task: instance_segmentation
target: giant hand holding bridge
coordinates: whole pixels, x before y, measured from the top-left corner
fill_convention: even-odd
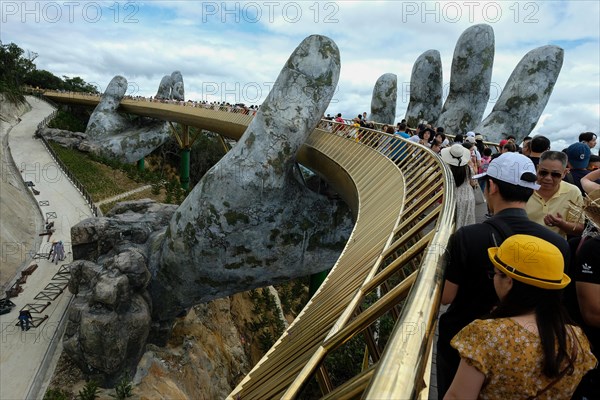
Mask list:
[[[117,112],[120,103],[126,93],[128,85],[127,80],[121,76],[115,76],[109,84],[98,105],[90,117],[86,130],[87,141],[89,145],[89,150],[98,155],[128,163],[132,163],[142,159],[164,143],[170,136],[169,127],[166,122],[157,120],[140,118],[133,121]]]
[[[321,271],[332,266],[346,242],[353,225],[347,208],[342,202],[330,200],[307,189],[294,173],[296,153],[316,126],[332,97],[339,77],[340,61],[338,47],[329,38],[314,35],[305,39],[292,54],[280,74],[273,88],[237,145],[206,174],[179,207],[140,202],[119,205],[105,218],[86,220],[72,229],[74,259],[70,289],[78,295],[70,310],[70,322],[65,335],[65,348],[86,372],[98,375],[105,384],[114,383],[123,370],[135,367],[153,324],[152,337],[158,340],[168,333],[175,318],[194,304]]]
[[[298,150],[316,126],[331,100],[339,77],[340,57],[336,44],[326,37],[314,35],[305,39],[291,55],[257,114],[235,147],[207,173],[179,207],[144,201],[120,204],[105,218],[86,220],[72,229],[73,255],[71,290],[78,295],[70,310],[64,348],[83,369],[108,384],[113,384],[124,370],[134,368],[148,339],[161,343],[169,331],[173,320],[194,304],[324,270],[333,266],[353,227],[347,209],[339,202],[329,200],[308,190],[294,173],[295,158]],[[430,51],[419,57],[413,71],[411,98],[407,118],[445,121],[451,134],[475,128],[493,138],[495,134],[518,132],[521,137],[527,134],[528,122],[539,117],[548,99],[562,63],[562,49],[547,46],[530,52],[516,68],[490,117],[479,124],[488,98],[493,54],[493,35],[491,28],[479,25],[469,29],[461,36],[454,56],[450,96],[441,109],[441,65],[438,52]],[[378,83],[378,115],[386,116],[395,108],[384,104],[387,96],[395,102],[395,78],[388,75]],[[113,147],[118,157],[126,155],[126,147]],[[106,110],[112,114],[116,106],[111,103]],[[109,131],[97,137],[110,138]],[[520,83],[527,88],[524,95]]]

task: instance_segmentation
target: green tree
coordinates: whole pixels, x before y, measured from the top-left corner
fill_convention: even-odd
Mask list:
[[[24,56],[25,51],[16,44],[12,43],[5,45],[0,42],[0,79],[8,85],[11,86],[18,86],[22,85],[27,74],[36,69],[34,61],[37,57],[37,54],[32,52],[27,52],[27,56]]]
[[[25,78],[25,82],[24,83],[33,87],[37,87],[47,89],[51,89],[55,90],[62,89],[64,85],[63,81],[61,79],[50,72],[45,70],[36,70],[31,71]]]
[[[23,84],[24,78],[27,74],[35,69],[35,65],[33,62],[37,56],[37,53],[27,52],[27,56],[24,56],[25,52],[20,47],[13,43],[5,45],[0,40],[0,93],[4,94],[8,100],[14,103],[23,103],[25,99],[22,92],[21,85]]]
[[[70,78],[67,76],[63,76],[63,82],[64,80],[63,89],[74,92],[85,92],[98,93],[97,88],[93,85],[86,82],[80,77],[76,77]]]

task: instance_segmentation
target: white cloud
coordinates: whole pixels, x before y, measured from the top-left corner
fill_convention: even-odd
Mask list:
[[[396,73],[399,81],[397,114],[400,119],[407,107],[407,96],[402,91],[409,81],[413,63],[420,54],[429,49],[439,49],[444,71],[444,84],[448,83],[454,47],[463,30],[476,23],[487,23],[494,28],[496,53],[492,78],[491,98],[485,116],[491,109],[497,96],[521,58],[530,50],[548,44],[557,44],[565,48],[564,64],[552,96],[534,133],[545,134],[557,143],[568,142],[582,130],[598,132],[600,125],[600,3],[591,1],[505,2],[339,1],[335,2],[263,1],[241,2],[148,1],[144,2],[78,2],[71,16],[65,2],[51,2],[61,8],[62,16],[57,20],[47,2],[38,2],[38,16],[21,8],[26,2],[2,2],[2,43],[15,42],[21,47],[38,53],[37,65],[58,75],[79,76],[104,88],[117,73],[125,76],[141,95],[153,96],[163,75],[179,70],[183,73],[187,98],[233,100],[256,104],[264,98],[288,57],[304,37],[316,33],[328,36],[336,42],[340,50],[342,65],[339,87],[327,112],[351,115],[370,109],[372,88],[378,77],[385,73]],[[102,4],[101,17],[94,20],[97,4]]]

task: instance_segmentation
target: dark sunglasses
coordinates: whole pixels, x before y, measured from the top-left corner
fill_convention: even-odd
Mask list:
[[[556,172],[552,172],[544,170],[538,170],[538,172],[537,172],[541,177],[545,177],[549,174],[554,178],[562,178],[562,173]]]

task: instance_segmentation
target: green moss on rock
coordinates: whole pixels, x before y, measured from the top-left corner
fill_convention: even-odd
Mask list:
[[[249,217],[245,214],[240,212],[234,211],[229,211],[223,214],[226,220],[229,225],[234,225],[238,223],[239,222],[245,223],[249,223]]]

